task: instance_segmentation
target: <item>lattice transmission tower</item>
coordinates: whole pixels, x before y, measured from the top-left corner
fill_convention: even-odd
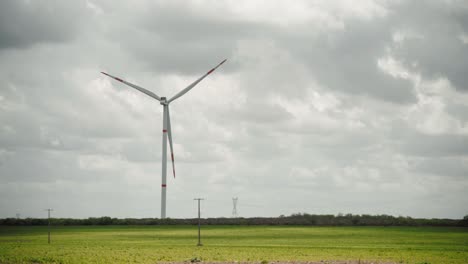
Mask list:
[[[234,218],[238,217],[237,208],[237,203],[238,199],[237,197],[233,197],[232,200],[233,200],[233,204],[232,217]]]

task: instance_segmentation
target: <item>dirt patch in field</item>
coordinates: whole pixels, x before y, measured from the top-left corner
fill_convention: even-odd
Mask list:
[[[165,264],[185,264],[189,263],[212,264],[397,264],[397,262],[388,262],[374,261],[352,260],[340,261],[336,260],[324,260],[322,261],[279,261],[257,262],[235,262],[237,261],[229,262],[207,262],[203,261],[199,262],[193,262],[189,261],[185,262],[166,262],[162,263],[160,262],[158,263]]]

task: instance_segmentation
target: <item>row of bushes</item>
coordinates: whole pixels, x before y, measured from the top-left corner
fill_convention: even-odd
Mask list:
[[[200,220],[203,225],[291,225],[314,226],[468,226],[468,215],[461,220],[451,219],[426,219],[406,217],[396,217],[388,215],[354,215],[352,214],[326,215],[298,214],[294,214],[290,216],[270,217],[236,218],[205,218]],[[54,218],[50,220],[53,225],[61,225],[65,226],[74,225],[194,225],[198,224],[198,219],[194,218],[186,219],[171,219],[145,218],[139,219],[133,218],[117,219],[119,218],[103,217],[95,217],[84,219],[60,218]],[[28,218],[22,219],[12,218],[0,219],[0,225],[23,226],[48,225],[48,219]]]

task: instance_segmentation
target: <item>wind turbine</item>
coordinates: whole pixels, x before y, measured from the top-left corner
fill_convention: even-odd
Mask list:
[[[119,78],[106,73],[101,71],[101,73],[110,77],[135,89],[155,99],[160,102],[163,107],[163,123],[162,146],[162,173],[161,196],[161,218],[166,218],[166,189],[167,185],[166,181],[167,171],[167,139],[169,138],[170,151],[171,151],[172,168],[174,177],[175,179],[175,170],[173,149],[172,138],[172,134],[169,109],[169,104],[186,93],[194,87],[201,81],[215,70],[224,63],[226,59],[210,70],[205,74],[182,90],[176,94],[168,100],[164,97],[160,97],[154,93],[146,89],[133,84]]]

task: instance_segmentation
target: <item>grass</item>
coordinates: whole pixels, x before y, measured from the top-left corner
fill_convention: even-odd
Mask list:
[[[47,245],[47,227],[9,227],[1,226],[0,231],[0,263],[149,263],[198,260],[207,261],[250,261],[254,262],[344,260],[390,261],[397,263],[468,263],[468,228],[420,227],[295,227],[273,226],[210,226],[202,227],[202,247],[197,247],[197,226],[128,226],[52,227],[52,243]]]

